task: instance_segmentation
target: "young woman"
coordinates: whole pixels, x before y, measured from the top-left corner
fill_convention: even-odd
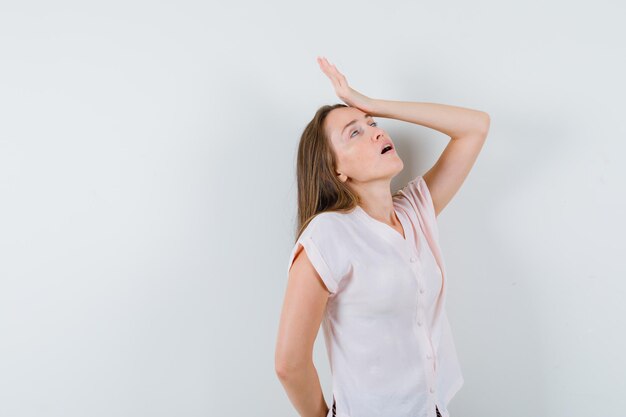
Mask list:
[[[298,231],[288,266],[288,281],[281,316],[275,354],[276,372],[290,400],[300,415],[307,417],[449,417],[448,404],[464,382],[445,308],[447,275],[438,239],[437,217],[463,184],[485,141],[491,120],[486,112],[441,104],[391,101],[370,98],[352,89],[342,74],[324,58],[317,58],[320,68],[330,80],[338,97],[346,103],[320,107],[300,138],[297,159],[298,206]],[[374,117],[392,118],[430,127],[450,136],[451,140],[433,167],[424,174],[416,177],[392,196],[390,189],[391,179],[405,167],[391,138],[375,121]],[[321,324],[332,375],[333,406],[327,406],[312,359],[312,349]]]

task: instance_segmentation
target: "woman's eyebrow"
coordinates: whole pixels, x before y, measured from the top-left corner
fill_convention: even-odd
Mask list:
[[[341,134],[343,135],[343,134],[348,127],[353,124],[357,122],[358,120],[359,119],[355,119],[346,124],[345,127],[343,129]],[[364,119],[370,118],[372,117],[371,115],[366,113],[363,118]]]

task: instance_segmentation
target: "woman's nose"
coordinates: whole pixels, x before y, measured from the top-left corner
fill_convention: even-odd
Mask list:
[[[378,141],[379,140],[384,139],[384,132],[381,130],[377,130],[379,131],[375,131],[373,136],[374,141]]]

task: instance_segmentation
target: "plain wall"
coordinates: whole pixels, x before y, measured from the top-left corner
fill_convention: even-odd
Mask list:
[[[617,1],[431,2],[226,2],[125,0],[105,2],[3,2],[0,6],[0,415],[6,417],[297,416],[274,371],[274,352],[296,219],[295,155],[301,132],[319,106],[340,101],[314,59],[321,54],[337,65],[355,89],[377,99],[444,103],[487,111],[492,119],[486,144],[466,182],[438,218],[449,281],[448,311],[466,383],[450,404],[451,417],[562,417],[623,416],[626,411],[626,334],[626,269],[624,257],[626,167],[624,6]],[[380,125],[391,134],[406,168],[392,182],[393,191],[432,166],[450,138],[423,126],[379,118]],[[314,359],[330,406],[330,371],[320,331]]]

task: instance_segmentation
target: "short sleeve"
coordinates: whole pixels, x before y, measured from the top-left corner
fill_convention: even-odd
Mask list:
[[[406,184],[407,185],[401,189],[401,192],[409,201],[414,210],[422,219],[432,227],[436,229],[436,214],[433,201],[429,190],[425,181],[422,176],[418,176],[414,179]]]
[[[317,215],[307,226],[298,239],[291,251],[288,264],[287,273],[291,269],[295,256],[298,253],[300,244],[304,248],[310,261],[331,294],[335,294],[337,292],[346,260],[346,254],[342,247],[340,237],[340,227],[335,227],[330,223],[336,220],[322,214]]]

